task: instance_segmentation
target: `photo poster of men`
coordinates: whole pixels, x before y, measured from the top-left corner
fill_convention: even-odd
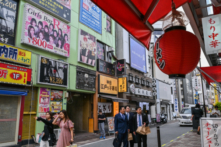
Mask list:
[[[15,28],[17,19],[16,15],[17,17],[18,2],[15,0],[8,0],[6,1],[1,1],[0,6],[0,17],[3,19],[0,19],[0,42],[12,45],[15,45]]]
[[[53,101],[55,101],[62,102],[63,98],[63,91],[55,90],[51,90],[50,100]]]
[[[114,117],[107,117],[108,127],[109,132],[114,131]]]
[[[93,66],[97,65],[96,64],[96,48],[97,46],[96,37],[95,37],[92,35],[82,30],[79,30],[79,43],[78,47],[79,61],[80,62]]]
[[[99,101],[98,106],[98,114],[101,109],[102,113],[111,113],[112,111],[112,104],[110,103],[100,103]]]
[[[24,13],[25,13],[24,22],[25,22],[22,35],[22,43],[24,43],[47,51],[67,57],[69,57],[70,49],[70,26],[58,20],[46,13],[28,4],[25,4],[25,8]]]
[[[39,112],[45,112],[49,111],[50,96],[50,89],[44,88],[40,88],[39,101]]]
[[[50,102],[50,111],[53,113],[57,113],[61,111],[62,109],[62,102]]]
[[[54,85],[58,86],[67,87],[68,68],[68,63],[56,60],[49,59],[44,57],[40,56],[39,61],[40,59],[39,72],[39,79],[38,83],[43,84]]]

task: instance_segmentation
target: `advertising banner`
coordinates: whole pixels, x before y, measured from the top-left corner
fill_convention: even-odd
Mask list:
[[[118,78],[118,92],[127,92],[127,77],[121,77],[123,78]]]
[[[44,88],[40,88],[39,101],[39,112],[45,112],[49,111],[50,96],[50,89]]]
[[[107,117],[108,127],[109,132],[112,131],[114,131],[114,117]]]
[[[79,58],[78,56],[78,61],[92,66],[95,66],[96,60],[96,38],[92,35],[82,30],[79,30],[79,39],[78,48],[78,52]]]
[[[146,48],[142,45],[136,41],[131,37],[130,38],[130,61],[131,67],[135,69],[144,73],[146,73],[147,69],[146,68],[146,56],[145,58],[146,52]]]
[[[58,113],[59,112],[62,110],[62,102],[50,102],[50,111],[54,113]]]
[[[113,102],[113,116],[114,116],[119,113],[119,102]]]
[[[8,64],[0,62],[0,83],[19,84],[17,85],[29,85],[30,87],[32,80],[32,69],[19,66],[10,64]]]
[[[69,65],[68,63],[60,61],[47,58],[40,56],[39,58],[39,62],[38,79],[38,83],[41,84],[52,85],[56,86],[67,87],[68,85],[68,81],[67,81]]]
[[[23,29],[22,38],[21,42],[38,48],[44,50],[57,54],[67,57],[69,57],[70,49],[70,26],[53,17],[42,11],[28,4],[25,4],[24,15],[24,22]]]
[[[80,22],[84,24],[97,32],[101,34],[102,34],[102,13],[101,9],[92,2],[90,1],[92,0],[80,0],[80,14],[79,18]]]
[[[105,60],[105,47],[106,47],[103,43],[97,42],[97,59]]]
[[[115,64],[110,63],[100,59],[98,60],[97,61],[97,71],[107,74],[114,76],[115,76]]]
[[[126,60],[124,59],[120,59],[122,60],[117,60],[116,67],[116,72],[117,76],[126,75]]]
[[[76,79],[76,89],[80,89],[92,91],[95,91],[96,87],[95,88],[96,76],[96,71],[89,70],[78,66],[77,68]]]
[[[102,113],[111,113],[112,111],[112,103],[104,103],[98,102],[98,114],[101,109]]]
[[[13,46],[1,43],[0,44],[0,59],[9,61],[18,63],[26,65],[31,65],[31,57],[32,53],[29,51],[24,50]]]
[[[38,5],[37,6],[42,8],[49,13],[52,13],[50,14],[55,15],[64,21],[69,22],[71,21],[71,0],[26,0],[28,1],[34,5]]]
[[[15,31],[16,27],[17,17],[18,1],[14,0],[2,0],[0,3],[0,15],[1,19],[0,24],[0,42],[12,45],[15,45]]]
[[[99,84],[98,88],[100,89],[98,89],[99,91],[97,92],[102,93],[117,95],[118,93],[118,84],[117,79],[101,75],[99,75],[98,78],[99,78],[98,81],[99,79],[98,84]]]
[[[55,90],[51,90],[51,94],[50,99],[52,101],[58,101],[59,102],[63,100],[63,91]]]

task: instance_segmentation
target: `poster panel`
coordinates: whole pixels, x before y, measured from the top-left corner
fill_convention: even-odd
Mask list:
[[[59,112],[62,110],[62,102],[50,102],[50,111],[54,113],[58,113]]]
[[[64,21],[69,22],[71,21],[71,0],[26,0],[29,2],[42,8],[49,13],[52,13],[50,14],[55,15]]]
[[[39,104],[39,112],[48,112],[49,110],[49,104]]]
[[[38,48],[44,50],[57,54],[67,57],[69,57],[70,49],[70,26],[53,17],[29,4],[25,4],[24,15],[24,22],[25,22],[23,26],[22,38],[21,42]]]
[[[63,100],[63,91],[55,90],[51,90],[50,100],[53,101],[58,101],[58,102]]]
[[[0,15],[1,19],[0,24],[0,42],[12,45],[15,45],[15,37],[17,17],[18,3],[18,1],[16,0],[2,0],[0,3]]]
[[[82,30],[79,30],[78,51],[78,61],[89,65],[94,66],[96,65],[96,58],[97,54],[96,49],[97,44],[96,37],[95,37],[92,35]]]
[[[114,117],[107,117],[108,129],[110,131],[114,131]]]
[[[84,24],[97,32],[101,34],[102,34],[102,13],[101,9],[97,6],[90,0],[80,0],[80,14],[79,18],[80,22]]]
[[[38,116],[44,119],[46,119],[46,113],[38,113]]]
[[[107,74],[114,76],[115,76],[116,67],[115,64],[110,63],[106,61],[99,59],[97,61],[97,71]]]
[[[30,86],[32,82],[32,69],[20,66],[9,64],[5,64],[7,63],[0,62],[0,83],[5,83],[21,85],[25,85]]]
[[[39,102],[39,104],[49,104],[50,100],[50,89],[44,88],[40,88]]]
[[[99,42],[97,42],[97,59],[105,60],[105,47],[106,47],[103,43]]]
[[[99,101],[98,106],[98,114],[101,109],[102,113],[111,113],[112,111],[112,103],[100,103]]]
[[[39,58],[39,62],[38,79],[38,83],[42,84],[58,86],[65,87],[67,87],[68,83],[67,79],[68,75],[68,71],[69,65],[68,63],[56,60],[55,60],[40,56]]]

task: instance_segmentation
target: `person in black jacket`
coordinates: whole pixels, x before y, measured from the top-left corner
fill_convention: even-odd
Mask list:
[[[46,119],[40,117],[36,117],[34,118],[38,121],[42,121],[45,125],[44,125],[43,136],[40,143],[40,147],[45,147],[54,146],[56,143],[56,138],[53,131],[53,123],[52,125],[53,119],[53,115],[49,110],[46,114]]]
[[[126,107],[125,105],[126,112],[127,113],[125,113],[128,119],[128,123],[130,131],[129,133],[133,133],[133,117],[134,113],[130,112],[130,107],[128,104]],[[134,147],[134,142],[132,139],[130,142],[130,147]],[[128,142],[128,147],[129,147],[129,143]]]
[[[143,142],[143,147],[147,147],[147,135],[143,135],[136,133],[137,128],[143,125],[145,126],[149,126],[147,125],[149,124],[146,114],[142,114],[142,112],[141,107],[137,107],[136,110],[137,114],[134,114],[133,119],[133,134],[136,135],[137,140],[138,144],[138,147],[141,147],[141,137]]]
[[[201,109],[199,104],[196,104],[195,109],[193,109],[191,121],[193,118],[193,116],[198,126],[198,129],[197,134],[200,135],[200,125],[199,121],[200,119],[203,115],[203,110]]]

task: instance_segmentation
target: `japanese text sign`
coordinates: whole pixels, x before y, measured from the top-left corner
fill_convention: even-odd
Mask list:
[[[0,59],[14,62],[27,65],[31,65],[31,54],[32,56],[31,52],[24,50],[21,49],[10,45],[5,45],[7,44],[0,43]]]
[[[99,86],[99,93],[103,93],[117,95],[118,93],[118,80],[114,78],[109,77],[101,75],[99,75],[99,82],[98,80]]]
[[[221,134],[221,119],[219,118],[202,118],[201,121],[200,125],[201,131],[201,143],[202,147],[220,147],[221,145],[221,139],[219,138]]]
[[[122,92],[127,92],[127,78],[125,77],[121,77],[123,78],[118,78],[118,88],[119,90],[117,91]]]
[[[205,49],[207,54],[212,54],[217,53],[220,49],[221,51],[221,27],[220,29],[221,21],[221,14],[217,15],[215,15],[203,18],[202,19],[203,29],[204,33]]]
[[[19,66],[15,65],[8,64],[0,62],[0,82],[2,83],[6,83],[22,85],[31,85],[32,75],[32,69]]]
[[[113,116],[114,116],[119,113],[119,102],[113,102]]]
[[[44,50],[67,57],[69,57],[70,49],[70,26],[53,17],[46,13],[28,4],[25,4],[24,15],[24,22],[23,29],[22,38],[21,42],[38,48]]]

